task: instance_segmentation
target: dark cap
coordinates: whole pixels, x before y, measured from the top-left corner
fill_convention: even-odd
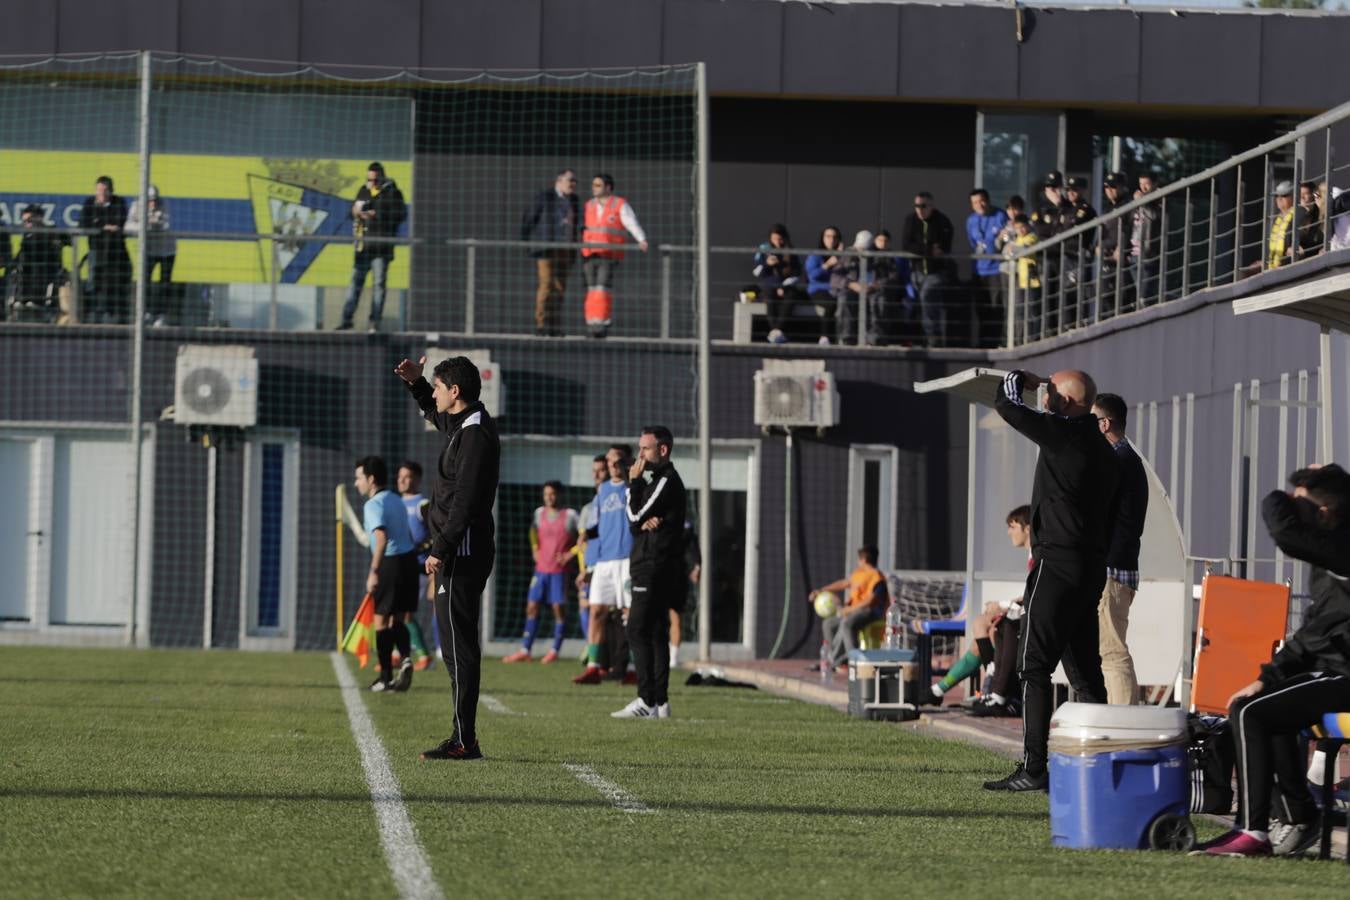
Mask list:
[[[1075,176],[1069,178],[1067,181],[1067,187],[1069,190],[1082,191],[1086,190],[1088,186],[1088,183],[1086,179]]]
[[[382,175],[386,174],[384,168],[380,162],[374,161],[369,164],[366,171],[376,171]]]
[[[1127,187],[1128,181],[1127,177],[1124,172],[1117,172],[1107,174],[1104,180],[1104,187],[1123,189]]]
[[[1063,175],[1058,171],[1052,171],[1045,176],[1043,186],[1047,188],[1059,188],[1063,186]]]

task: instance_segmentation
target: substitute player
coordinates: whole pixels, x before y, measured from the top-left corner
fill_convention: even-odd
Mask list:
[[[546,600],[553,609],[554,621],[552,646],[542,659],[541,664],[556,662],[563,640],[566,617],[566,570],[573,556],[572,549],[577,541],[578,515],[574,509],[559,507],[563,485],[558,481],[549,481],[544,485],[542,493],[543,505],[534,511],[529,536],[535,562],[527,599],[526,620],[521,650],[502,658],[504,663],[529,662],[539,623],[540,604]]]
[[[454,730],[451,737],[421,754],[422,760],[474,760],[483,758],[475,730],[480,684],[481,647],[480,640],[481,596],[495,559],[495,526],[492,513],[500,471],[500,444],[496,426],[480,401],[481,375],[470,359],[460,356],[441,361],[434,369],[432,385],[421,376],[426,357],[416,363],[404,358],[394,372],[404,381],[422,413],[447,439],[439,457],[428,519],[433,543],[423,569],[435,578],[435,606],[444,662],[451,680],[454,703]]]
[[[599,486],[595,501],[597,524],[588,535],[587,563],[594,565],[589,592],[591,612],[588,639],[588,663],[586,671],[572,680],[578,684],[600,684],[604,674],[605,624],[611,609],[621,611],[629,606],[631,595],[629,556],[633,543],[627,516],[628,492],[626,477],[632,447],[615,445],[605,454],[611,478]],[[626,666],[627,660],[612,660],[613,667]]]
[[[369,687],[374,692],[405,691],[411,686],[413,667],[409,634],[403,620],[407,612],[416,610],[418,599],[418,580],[416,554],[405,511],[400,501],[387,488],[387,466],[379,456],[366,456],[356,461],[354,483],[358,492],[367,499],[362,510],[372,556],[365,590],[374,597],[375,612],[376,646],[380,669],[377,680]],[[397,679],[393,678],[392,654],[395,648],[400,652],[402,662]]]
[[[614,181],[611,175],[602,173],[592,177],[592,198],[585,204],[583,242],[609,244],[614,248],[582,248],[583,270],[587,287],[584,311],[587,326],[592,337],[605,338],[612,321],[613,296],[612,291],[615,268],[624,255],[620,248],[626,241],[626,235],[630,234],[641,252],[647,252],[649,246],[644,232],[630,204],[623,198],[613,194]]]

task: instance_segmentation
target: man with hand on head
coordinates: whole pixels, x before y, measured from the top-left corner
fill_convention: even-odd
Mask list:
[[[450,738],[420,755],[422,760],[474,760],[483,758],[476,735],[481,660],[480,629],[481,595],[495,560],[495,527],[492,513],[500,470],[500,444],[496,427],[480,400],[481,376],[470,359],[462,356],[445,359],[435,366],[432,385],[422,377],[425,356],[415,363],[404,358],[394,371],[406,384],[424,417],[448,438],[437,462],[431,505],[427,509],[432,545],[423,567],[435,580],[434,601],[443,659],[452,682],[454,705],[454,730]]]
[[[985,789],[1021,792],[1048,789],[1048,735],[1052,709],[1051,675],[1060,662],[1081,702],[1105,703],[1106,695],[1099,652],[1098,603],[1106,578],[1106,559],[1111,530],[1111,504],[1119,479],[1120,467],[1110,445],[1101,438],[1091,409],[1098,392],[1088,373],[1064,369],[1045,379],[1021,370],[1009,373],[997,390],[994,406],[1004,421],[1039,446],[1031,503],[1032,566],[1024,595],[1018,664],[1022,681],[1024,759],[1008,777],[984,783]],[[1046,385],[1042,412],[1024,404],[1023,391]]]
[[[667,641],[670,608],[681,600],[685,589],[684,554],[684,524],[687,513],[685,487],[670,459],[674,439],[668,428],[660,425],[645,427],[639,441],[638,456],[628,471],[628,517],[633,537],[630,564],[632,603],[627,625],[629,642],[637,671],[638,697],[612,716],[618,718],[669,718],[668,690],[670,657]],[[650,482],[643,476],[650,472]]]

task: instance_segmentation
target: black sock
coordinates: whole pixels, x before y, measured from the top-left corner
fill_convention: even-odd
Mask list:
[[[399,621],[394,623],[391,630],[393,642],[399,653],[404,664],[410,664],[412,660],[409,631],[404,622]]]
[[[393,634],[391,629],[383,629],[376,632],[376,644],[378,659],[381,667],[380,680],[387,682],[391,679],[392,669]]]
[[[986,665],[990,663],[994,660],[994,649],[992,641],[988,638],[976,638],[976,646],[978,654],[982,664]]]

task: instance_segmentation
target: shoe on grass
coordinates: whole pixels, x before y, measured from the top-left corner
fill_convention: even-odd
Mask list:
[[[392,691],[392,683],[382,677],[377,679],[370,685],[369,690],[376,693]]]
[[[640,697],[635,699],[623,708],[611,714],[613,718],[653,719],[658,718],[657,707],[648,705]]]
[[[502,658],[502,663],[510,663],[527,662],[531,661],[531,652],[521,649]]]
[[[1272,854],[1271,842],[1252,836],[1241,830],[1233,830],[1211,841],[1202,844],[1189,854],[1198,856],[1267,857]]]
[[[542,665],[550,664],[556,661],[559,657],[558,653],[550,649],[542,658],[540,661]]]
[[[983,789],[993,791],[1022,792],[1048,791],[1048,773],[1033,774],[1028,771],[1023,764],[1019,763],[1013,773],[1002,779],[984,782]]]
[[[590,666],[580,675],[573,678],[572,683],[580,685],[597,685],[602,683],[603,677],[602,671],[598,667]]]
[[[1321,834],[1321,825],[1320,816],[1307,823],[1287,823],[1280,821],[1274,822],[1270,832],[1271,853],[1276,856],[1298,856],[1311,849],[1318,844]]]
[[[669,701],[659,704],[655,708],[657,718],[671,718],[671,711]]]
[[[1002,717],[1015,718],[1020,716],[1020,709],[1014,700],[1006,700],[1002,702],[995,702],[987,699],[972,706],[969,713],[975,717]]]
[[[457,738],[453,737],[442,742],[433,748],[422,752],[419,758],[423,760],[453,760],[465,761],[480,760],[484,758],[477,741],[473,742],[472,746],[467,747]]]
[[[410,688],[413,676],[413,661],[410,659],[404,659],[391,685],[392,690],[398,692],[405,692]]]

